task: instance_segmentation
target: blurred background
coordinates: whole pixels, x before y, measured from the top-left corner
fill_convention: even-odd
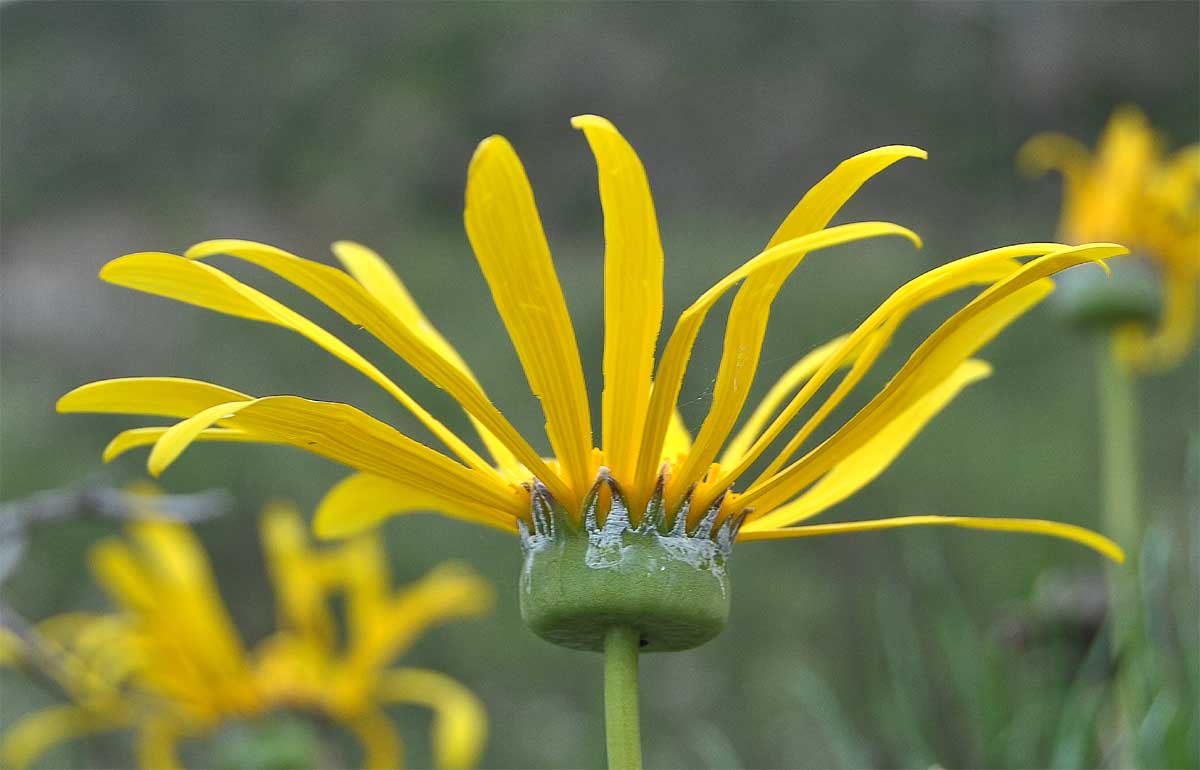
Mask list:
[[[245,237],[325,260],[332,240],[356,239],[382,252],[518,429],[540,438],[542,424],[460,224],[466,165],[479,139],[500,132],[513,141],[531,176],[599,408],[603,240],[593,161],[570,116],[590,111],[612,119],[641,154],[652,183],[667,256],[667,324],[704,289],[757,251],[806,189],[845,157],[882,144],[911,143],[929,150],[929,161],[905,161],[869,183],[835,221],[890,219],[923,234],[922,252],[894,239],[814,253],[797,272],[775,306],[755,394],[807,350],[853,326],[902,281],[947,260],[999,245],[1055,237],[1060,183],[1021,179],[1012,160],[1023,141],[1041,130],[1062,130],[1092,145],[1113,107],[1137,103],[1176,146],[1198,138],[1200,4],[1179,3],[503,4],[499,3],[11,3],[0,8],[0,89],[2,500],[91,479],[116,484],[144,478],[144,451],[102,467],[99,453],[114,432],[140,423],[122,417],[55,415],[56,397],[93,378],[158,374],[202,378],[255,394],[289,393],[353,403],[423,439],[410,417],[358,375],[293,334],[101,284],[95,274],[108,259],[137,250],[180,251],[204,238]],[[643,658],[643,722],[647,767],[1089,766],[1104,761],[1108,664],[1096,633],[1104,616],[1103,565],[1093,552],[1052,539],[961,531],[901,531],[739,546],[731,563],[735,599],[730,627],[715,641],[692,652]],[[1048,303],[984,350],[997,372],[951,405],[877,482],[824,517],[828,521],[921,513],[1045,517],[1099,527],[1092,341],[1059,323]],[[517,544],[510,537],[429,515],[385,524],[397,580],[413,580],[444,558],[466,559],[499,588],[495,614],[435,630],[405,660],[451,673],[488,704],[493,727],[486,767],[601,766],[601,658],[552,647],[523,629],[516,606]],[[1199,372],[1196,355],[1174,372],[1141,381],[1148,602],[1160,624],[1154,653],[1196,691]],[[270,631],[274,614],[254,524],[263,501],[284,496],[308,510],[346,470],[300,452],[271,447],[199,445],[161,479],[170,492],[228,487],[239,510],[198,527],[247,643]],[[3,600],[29,618],[108,606],[82,564],[87,547],[118,524],[87,520],[40,531],[3,587]],[[346,337],[456,429],[468,427],[450,401],[359,332],[343,327],[290,288],[221,262]],[[1182,687],[1156,713],[1164,766],[1195,766],[1197,707]],[[721,309],[702,333],[680,403],[693,431],[704,416],[720,356]],[[133,761],[128,735],[80,740],[44,756],[42,767],[125,767]],[[21,674],[3,672],[0,728],[55,697]],[[880,386],[917,341],[964,298],[918,313],[869,384]],[[397,711],[414,763],[423,763],[427,716]],[[213,766],[210,746],[191,746],[192,766]]]

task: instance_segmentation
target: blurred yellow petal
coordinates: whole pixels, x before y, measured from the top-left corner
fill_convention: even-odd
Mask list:
[[[340,719],[341,723],[355,736],[363,751],[363,767],[367,770],[396,770],[403,767],[403,744],[399,735],[390,721],[383,713],[377,710],[367,712]]]
[[[572,125],[583,131],[596,159],[605,233],[603,398],[602,440],[605,462],[617,479],[633,479],[640,433],[643,426],[651,390],[656,343],[662,321],[663,303],[663,251],[650,189],[643,166],[635,151],[610,122],[593,114],[572,118]]]
[[[5,767],[20,770],[28,766],[47,750],[57,744],[80,737],[117,728],[121,724],[103,715],[72,705],[50,707],[33,713],[20,719],[8,729],[0,746],[0,759]]]
[[[704,473],[717,456],[737,421],[754,381],[772,305],[787,278],[803,260],[806,252],[799,252],[748,276],[734,298],[725,330],[722,357],[712,396],[712,407],[695,438],[693,447],[683,466],[677,469],[672,486],[676,494]],[[888,146],[866,152],[844,161],[806,193],[768,242],[767,249],[824,228],[841,207],[872,177],[904,158],[926,158],[925,151],[909,146]]]
[[[487,738],[487,715],[483,705],[471,691],[456,681],[440,673],[425,669],[406,668],[389,671],[383,674],[378,685],[378,697],[385,702],[409,703],[424,706],[433,711],[433,766],[449,770],[462,770],[475,767],[482,753]]]
[[[418,330],[407,326],[377,298],[346,273],[333,267],[301,258],[277,248],[248,241],[226,239],[202,242],[188,249],[185,255],[188,259],[200,259],[219,254],[226,254],[249,262],[276,274],[312,295],[352,323],[369,331],[430,381],[444,390],[509,448],[531,473],[543,481],[555,496],[564,499],[567,488],[491,402],[479,386],[450,360]]]
[[[937,516],[926,515],[900,517],[843,523],[811,525],[774,529],[743,531],[739,534],[739,541],[768,540],[870,531],[911,526],[938,525],[984,530],[1031,533],[1051,536],[1074,541],[1086,546],[1119,563],[1126,559],[1123,550],[1109,539],[1082,527],[1046,520],[1032,519]]]
[[[109,262],[100,272],[100,277],[113,284],[173,299],[212,310],[278,326],[296,332],[365,376],[396,399],[468,466],[490,473],[493,467],[420,405],[406,392],[342,340],[281,303],[209,265],[172,254],[150,252],[128,255]]]
[[[289,504],[273,503],[267,506],[260,517],[259,529],[268,571],[274,590],[279,627],[304,638],[331,646],[336,643],[337,633],[334,621],[327,605],[325,592],[314,574],[309,556],[309,545],[307,529],[298,512]]]
[[[658,367],[639,454],[635,489],[645,490],[651,488],[657,473],[667,429],[678,398],[687,362],[697,335],[710,309],[726,292],[740,281],[778,262],[821,249],[868,238],[890,235],[904,236],[919,244],[919,237],[908,229],[889,223],[866,222],[838,226],[800,237],[770,248],[750,260],[718,282],[698,298],[680,317],[667,343]]]
[[[246,394],[206,382],[183,378],[163,377],[135,377],[97,381],[78,387],[60,398],[56,406],[58,412],[115,413],[185,418],[202,410],[222,403],[250,399]]]
[[[480,510],[395,480],[360,472],[344,479],[329,490],[318,505],[313,524],[315,534],[322,539],[342,538],[360,533],[395,515],[432,511],[471,522],[499,528],[511,533],[517,532],[513,517],[498,517],[493,512]]]
[[[851,496],[882,473],[928,423],[937,414],[965,387],[989,375],[992,368],[983,361],[969,360],[941,384],[931,390],[839,464],[797,499],[744,526],[744,530],[753,531],[789,526],[814,516]]]
[[[214,407],[176,425],[165,433],[151,454],[151,473],[160,472],[188,445],[193,437],[219,419],[224,419],[230,426],[281,443],[285,443],[369,473],[394,479],[468,505],[515,517],[525,514],[527,505],[513,489],[490,476],[484,476],[409,438],[387,425],[346,404],[312,401],[293,396],[275,396]]]
[[[770,478],[760,477],[740,499],[741,505],[758,507],[756,518],[784,502],[828,471],[924,394],[943,380],[970,356],[1053,290],[1053,284],[1045,279],[1053,273],[1090,261],[1097,262],[1127,253],[1123,247],[1111,244],[1089,244],[1055,252],[1034,260],[1015,273],[987,289],[933,332],[916,350],[883,390],[831,437],[807,455]]]
[[[468,174],[464,219],[469,240],[533,392],[541,402],[550,442],[573,495],[558,502],[572,508],[595,480],[591,460],[592,438],[587,393],[575,335],[526,174],[512,146],[503,137],[493,136],[480,143],[471,161]]]
[[[456,349],[440,333],[421,310],[400,278],[377,253],[360,244],[348,241],[333,243],[333,252],[349,273],[373,295],[405,325],[419,331],[425,340],[474,382],[478,382],[473,373]],[[469,415],[498,468],[513,480],[517,480],[519,464],[512,452],[475,417]]]
[[[177,744],[183,736],[175,725],[166,718],[151,716],[145,719],[141,725],[136,744],[138,760],[143,770],[183,770],[183,766],[178,757]]]
[[[1200,289],[1195,277],[1168,274],[1161,277],[1164,284],[1164,305],[1161,319],[1156,327],[1148,332],[1142,325],[1130,325],[1118,329],[1114,335],[1115,352],[1124,365],[1138,372],[1160,372],[1173,368],[1186,358],[1192,347],[1195,336],[1197,309],[1197,294]]]

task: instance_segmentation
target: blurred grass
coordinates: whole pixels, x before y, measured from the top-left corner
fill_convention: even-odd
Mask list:
[[[870,183],[837,220],[891,219],[923,233],[924,252],[892,240],[811,255],[775,306],[755,396],[804,351],[850,328],[907,277],[970,251],[1053,235],[1058,186],[1018,179],[1011,157],[1024,138],[1049,127],[1091,139],[1115,103],[1135,100],[1178,141],[1197,136],[1198,7],[1191,3],[703,5],[679,10],[661,5],[57,3],[0,6],[0,213],[1,493],[6,500],[100,472],[117,481],[142,477],[144,453],[99,468],[99,451],[125,418],[54,415],[56,396],[89,379],[136,374],[196,376],[245,390],[349,401],[421,438],[420,426],[358,376],[289,334],[99,284],[94,274],[108,258],[139,249],[179,250],[204,237],[251,236],[320,259],[333,239],[352,237],[381,250],[520,430],[540,437],[542,419],[493,310],[459,223],[466,163],[478,138],[506,132],[530,169],[599,409],[603,241],[591,158],[566,118],[585,110],[611,116],[642,154],[653,185],[667,251],[667,322],[710,284],[755,252],[805,189],[845,156],[884,143],[911,142],[931,149],[930,161],[903,163]],[[740,546],[732,566],[736,598],[729,630],[704,648],[643,663],[646,757],[651,766],[1093,766],[1103,761],[1109,716],[1106,651],[1060,627],[1017,647],[997,631],[1013,619],[1040,624],[1039,590],[1098,568],[1097,556],[1069,544],[1021,536],[919,531]],[[1096,526],[1096,461],[1090,347],[1041,307],[984,351],[997,374],[963,394],[880,480],[826,517],[830,519],[927,513],[1048,517]],[[411,653],[411,663],[443,669],[475,688],[491,709],[490,767],[600,766],[600,659],[547,646],[521,628],[514,599],[519,552],[507,536],[421,515],[386,525],[397,581],[411,580],[444,558],[466,558],[501,588],[493,617],[440,629]],[[1198,373],[1196,358],[1168,376],[1142,382],[1145,510],[1157,533],[1147,544],[1146,604],[1153,609],[1145,654],[1160,673],[1140,734],[1160,767],[1200,764],[1197,747]],[[241,630],[252,641],[271,625],[270,597],[253,531],[254,514],[268,497],[291,497],[308,509],[345,470],[282,448],[197,446],[162,479],[175,492],[227,484],[241,502],[241,514],[199,525]],[[32,617],[105,604],[82,568],[85,547],[113,526],[92,521],[38,535],[22,569],[3,588],[4,599]],[[298,292],[233,268],[351,340],[457,430],[469,427],[454,405],[363,334],[318,311]],[[701,336],[680,405],[693,429],[703,416],[720,357],[720,312]],[[43,767],[120,767],[130,760],[125,738],[83,740],[44,758]],[[19,677],[3,673],[0,728],[48,697]],[[886,359],[892,369],[951,304],[915,316]],[[397,711],[417,757],[426,717]],[[887,378],[886,366],[862,386],[865,394]]]

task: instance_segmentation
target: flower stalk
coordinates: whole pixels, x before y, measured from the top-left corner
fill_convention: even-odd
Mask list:
[[[607,754],[609,770],[642,770],[642,761],[639,718],[638,683],[640,632],[628,626],[616,626],[608,629],[604,639],[604,686]]]

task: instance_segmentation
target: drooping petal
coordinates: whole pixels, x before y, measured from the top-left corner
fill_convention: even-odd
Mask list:
[[[405,668],[388,671],[381,677],[378,688],[378,696],[383,702],[406,703],[424,706],[433,711],[433,763],[435,767],[451,770],[462,770],[475,767],[486,741],[487,731],[487,715],[482,703],[470,690],[446,675],[427,669]]]
[[[149,716],[142,724],[136,742],[138,760],[141,767],[159,770],[183,770],[183,766],[178,757],[177,744],[184,737],[178,725],[168,718],[160,716]]]
[[[401,279],[377,253],[360,244],[347,241],[333,243],[332,251],[349,273],[386,307],[395,314],[403,324],[420,332],[426,341],[474,382],[478,381],[463,358],[428,319],[413,298]],[[524,481],[521,475],[522,468],[510,450],[476,418],[468,414],[498,468],[513,481]]]
[[[1054,289],[1052,282],[1043,280],[1049,275],[1075,265],[1126,254],[1128,250],[1114,244],[1090,244],[1058,251],[1034,260],[1012,275],[987,289],[933,332],[916,350],[887,386],[836,433],[804,457],[770,478],[763,478],[752,484],[741,499],[743,506],[757,505],[759,517],[781,504],[821,476],[952,372],[964,361]]]
[[[979,360],[969,360],[941,384],[930,391],[840,463],[797,499],[744,526],[751,531],[790,526],[816,515],[849,497],[872,481],[889,466],[928,423],[936,415],[965,387],[989,375],[992,367]]]
[[[496,527],[511,533],[517,532],[513,516],[501,516],[493,510],[467,506],[463,504],[395,480],[364,473],[357,473],[344,479],[329,490],[318,505],[313,524],[315,534],[322,539],[342,538],[355,535],[372,527],[389,517],[409,513],[436,512],[471,522]]]
[[[363,765],[366,770],[392,770],[403,766],[403,744],[400,737],[392,723],[382,711],[375,709],[363,713],[350,715],[340,721],[355,737],[363,750]]]
[[[605,326],[603,367],[602,440],[605,462],[617,479],[633,478],[641,430],[649,403],[652,381],[655,348],[661,324],[663,305],[663,253],[652,196],[645,171],[635,151],[610,122],[596,115],[573,117],[571,125],[583,131],[596,159],[605,230]]]
[[[97,381],[83,385],[62,396],[56,404],[57,411],[65,413],[114,413],[184,418],[217,404],[249,399],[250,396],[231,389],[197,380],[169,377],[132,377]]]
[[[723,352],[713,392],[711,409],[695,438],[694,445],[683,467],[678,470],[672,488],[676,494],[706,470],[716,457],[737,421],[753,383],[773,302],[787,278],[801,262],[806,253],[800,252],[749,275],[734,297],[724,337]],[[824,228],[846,201],[872,177],[904,158],[925,158],[927,154],[918,148],[906,146],[888,146],[869,151],[846,160],[807,192],[768,242],[767,249]]]
[[[469,466],[486,473],[492,472],[492,467],[457,436],[420,405],[406,392],[347,344],[308,319],[275,300],[209,265],[170,254],[150,252],[127,255],[110,262],[100,271],[100,277],[113,284],[173,299],[219,312],[274,325],[296,332],[367,377],[399,401],[440,440]]]
[[[574,495],[559,502],[572,507],[595,480],[589,454],[593,445],[586,388],[574,330],[560,286],[527,177],[515,151],[506,140],[495,135],[480,143],[469,166],[464,217],[469,240],[534,394],[540,399],[546,419],[546,428],[553,451]]]
[[[739,541],[768,540],[869,531],[921,525],[940,525],[994,531],[1021,532],[1046,535],[1071,540],[1086,546],[1119,563],[1125,560],[1124,552],[1117,544],[1101,535],[1076,525],[1039,519],[964,517],[923,515],[840,523],[824,524],[748,531],[744,528],[739,534]]]
[[[666,432],[679,395],[687,362],[697,335],[709,311],[726,292],[740,281],[780,261],[820,249],[867,238],[894,235],[904,236],[919,245],[919,237],[908,229],[890,223],[866,222],[838,226],[800,237],[767,249],[729,274],[701,295],[679,318],[665,348],[657,370],[641,444],[634,489],[649,489],[657,473]]]
[[[300,287],[352,323],[360,326],[378,338],[435,385],[444,390],[509,448],[532,475],[540,479],[559,499],[568,499],[566,486],[490,401],[479,385],[448,359],[418,330],[406,326],[381,302],[348,274],[333,267],[304,259],[271,246],[241,240],[215,240],[197,244],[184,253],[187,259],[200,259],[219,254],[226,254],[259,266]]]
[[[222,420],[230,427],[303,449],[362,471],[397,480],[436,495],[442,495],[463,504],[519,516],[526,512],[526,506],[510,486],[490,476],[484,476],[411,439],[385,424],[346,404],[312,401],[293,396],[273,396],[250,401],[233,402],[208,409],[171,427],[159,440],[151,454],[151,473],[161,472],[204,430],[217,420]]]
[[[170,427],[145,427],[126,430],[116,435],[106,446],[102,454],[103,461],[108,462],[133,449],[155,444]],[[215,441],[235,443],[276,443],[264,438],[239,430],[224,428],[208,428],[193,437],[193,441]]]
[[[116,729],[123,726],[115,714],[106,715],[85,709],[75,705],[60,705],[42,709],[20,719],[8,729],[0,746],[0,759],[5,767],[20,770],[28,766],[54,745],[99,732]]]

